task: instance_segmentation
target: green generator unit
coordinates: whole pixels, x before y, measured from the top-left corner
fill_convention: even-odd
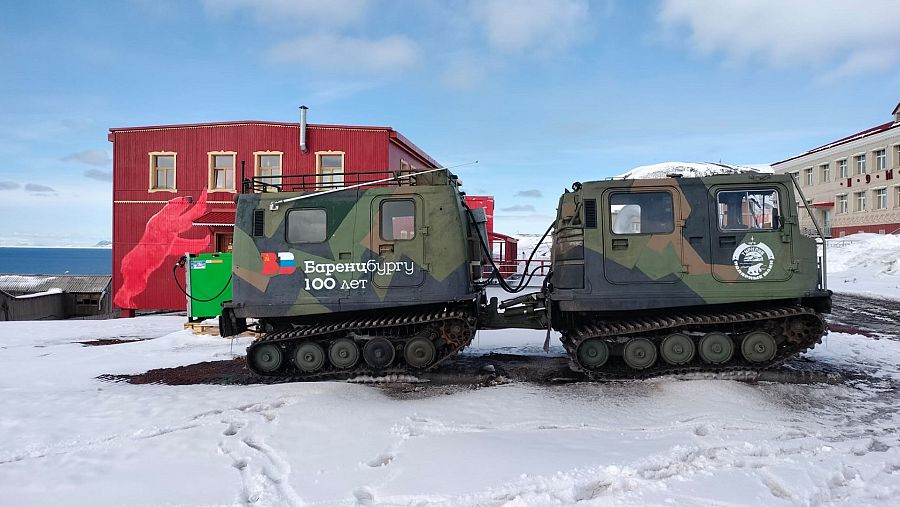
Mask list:
[[[231,275],[232,267],[232,253],[203,253],[201,254],[186,254],[187,259],[185,275],[187,298],[187,313],[190,321],[197,321],[218,317],[222,310],[222,303],[232,299]]]

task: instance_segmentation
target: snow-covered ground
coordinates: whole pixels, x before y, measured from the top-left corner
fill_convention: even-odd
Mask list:
[[[872,295],[900,299],[900,235],[855,234],[841,238],[836,238],[828,241],[827,259],[829,288],[838,292]]]
[[[574,505],[897,505],[900,494],[900,393],[900,336],[876,340],[857,335],[834,333],[807,357],[820,367],[842,372],[852,380],[842,385],[745,384],[732,381],[659,379],[636,382],[550,385],[514,383],[476,389],[466,387],[430,388],[430,396],[405,398],[377,386],[338,382],[240,386],[167,386],[104,382],[95,378],[102,374],[126,374],[241,355],[248,341],[193,335],[182,329],[183,316],[152,316],[106,321],[0,322],[0,497],[5,505]],[[540,354],[542,332],[481,331],[470,353],[497,351]],[[76,342],[108,338],[143,340],[105,346],[84,346]]]

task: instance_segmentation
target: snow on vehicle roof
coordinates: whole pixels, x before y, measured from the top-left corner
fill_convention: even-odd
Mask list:
[[[678,174],[684,177],[703,177],[721,174],[733,174],[751,172],[773,173],[774,171],[771,166],[763,164],[745,165],[732,165],[719,163],[697,162],[665,162],[650,165],[640,166],[620,175],[613,177],[613,179],[648,179],[665,178],[672,174]]]

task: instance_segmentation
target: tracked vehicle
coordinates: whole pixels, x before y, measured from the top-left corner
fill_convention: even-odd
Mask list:
[[[573,368],[595,378],[637,378],[671,373],[761,370],[772,367],[819,342],[825,330],[822,314],[830,311],[830,292],[826,288],[815,241],[801,234],[793,182],[789,176],[756,173],[705,177],[577,183],[561,196],[552,232],[552,269],[540,291],[500,301],[485,296],[484,285],[500,271],[495,268],[484,278],[483,263],[491,263],[481,210],[468,210],[455,177],[445,169],[435,169],[413,175],[352,175],[362,181],[322,189],[322,184],[279,185],[278,192],[252,192],[239,195],[234,234],[233,302],[225,304],[220,327],[225,336],[243,332],[250,318],[264,335],[248,347],[248,368],[260,375],[298,379],[340,378],[365,374],[413,373],[434,367],[469,344],[477,329],[530,328],[560,331]],[[264,191],[273,185],[251,179],[248,186]]]
[[[675,178],[577,183],[561,197],[553,230],[552,273],[543,293],[490,306],[527,316],[514,325],[533,328],[535,320],[560,331],[573,368],[601,378],[640,377],[683,372],[758,370],[773,367],[818,343],[826,330],[822,314],[831,311],[831,293],[824,286],[823,264],[819,259],[815,240],[801,234],[792,178],[787,175],[749,173],[698,178]],[[494,322],[492,313],[485,311],[481,326],[513,326],[513,318],[502,315]]]
[[[325,183],[301,176],[283,176],[277,185],[255,178],[247,184],[253,192],[240,194],[235,219],[233,266],[233,302],[225,305],[220,322],[223,335],[237,334],[246,328],[246,318],[257,319],[257,329],[267,334],[248,347],[247,366],[258,375],[303,378],[347,377],[368,373],[405,373],[433,367],[468,344],[475,334],[480,287],[475,283],[481,277],[479,248],[472,220],[463,206],[457,178],[444,168],[401,177],[383,173],[353,173],[344,181]]]

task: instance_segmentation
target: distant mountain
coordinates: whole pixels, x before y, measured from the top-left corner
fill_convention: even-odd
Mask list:
[[[112,246],[112,242],[107,240],[103,240],[95,244],[94,247],[110,247]]]
[[[714,163],[670,162],[637,167],[628,172],[615,177],[617,179],[646,179],[665,178],[670,174],[679,174],[685,177],[702,177],[720,174],[731,174],[747,172],[762,172],[769,173],[773,172],[772,166],[760,165],[749,165],[745,166]]]

